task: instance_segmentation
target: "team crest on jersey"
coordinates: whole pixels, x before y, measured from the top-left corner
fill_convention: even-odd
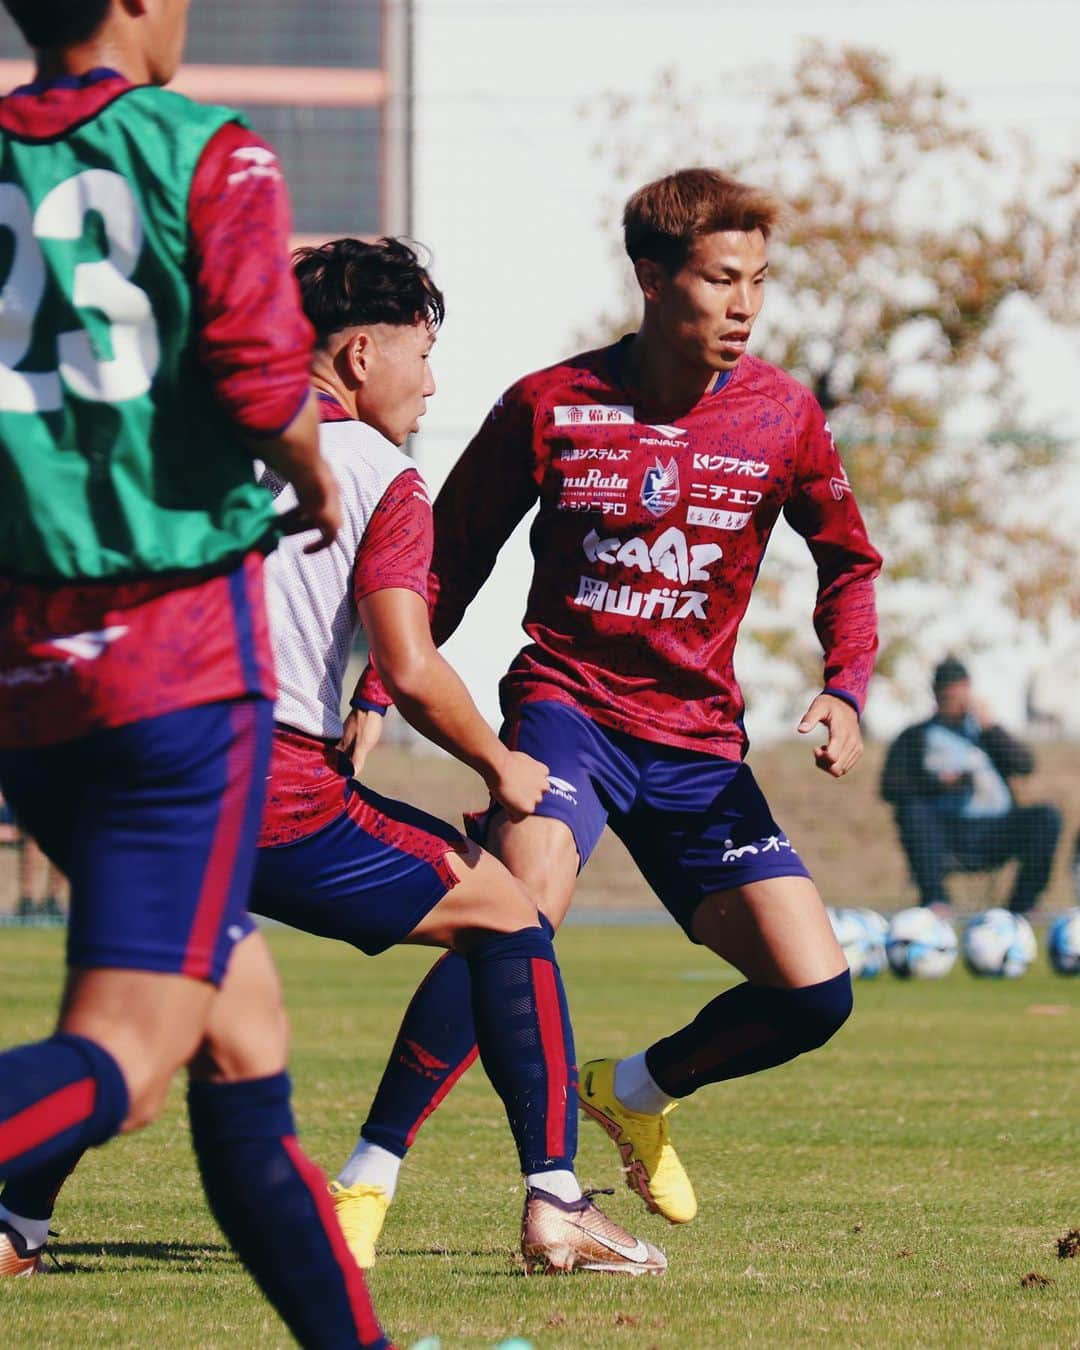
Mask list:
[[[678,466],[674,457],[664,466],[658,457],[655,464],[646,470],[642,483],[641,502],[654,517],[663,516],[677,504],[680,496],[680,488]]]

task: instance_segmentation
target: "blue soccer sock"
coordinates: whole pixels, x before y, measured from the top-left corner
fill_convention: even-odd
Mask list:
[[[506,1109],[524,1175],[533,1176],[546,1171],[572,1171],[577,1142],[577,1079],[573,1038],[561,975],[554,956],[549,931],[538,927],[485,937],[468,955],[472,983],[472,1006],[481,1060]]]
[[[295,1137],[288,1075],[284,1072],[267,1078],[226,1084],[194,1082],[189,1085],[188,1101],[193,1143],[208,1200],[221,1229],[302,1347],[324,1350],[390,1346],[375,1316],[361,1272],[345,1244],[323,1176],[301,1150]]]
[[[85,1150],[80,1149],[71,1153],[58,1156],[47,1164],[23,1173],[5,1184],[0,1196],[0,1206],[15,1215],[32,1220],[48,1220],[52,1216],[58,1193],[83,1156]]]
[[[705,1006],[691,1024],[650,1046],[645,1053],[646,1066],[658,1086],[672,1097],[686,1097],[703,1085],[754,1073],[786,1062],[825,1043],[845,1022],[852,1009],[852,986],[848,970],[830,980],[802,988],[782,989],[744,983],[724,993]]]
[[[95,1041],[67,1033],[57,1033],[47,1040],[15,1048],[0,1055],[0,1174],[9,1180],[40,1171],[47,1173],[47,1187],[53,1187],[58,1166],[66,1167],[58,1185],[86,1148],[101,1144],[118,1132],[129,1111],[129,1096],[124,1077],[115,1059]]]
[[[476,1035],[471,1006],[472,981],[467,960],[449,951],[437,961],[419,985],[407,1009],[361,1134],[361,1140],[377,1145],[400,1158],[406,1154],[421,1126],[477,1057]]]

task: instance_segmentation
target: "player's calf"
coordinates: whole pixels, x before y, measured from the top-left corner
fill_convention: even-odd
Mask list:
[[[384,1348],[389,1345],[374,1315],[360,1269],[350,1257],[323,1175],[304,1155],[295,1137],[288,1076],[283,1072],[260,1079],[240,1082],[191,1082],[188,1097],[192,1139],[208,1201],[222,1230],[301,1345],[316,1350],[347,1345]]]
[[[204,1037],[198,1053],[191,1062],[189,1071],[193,1080],[227,1082],[264,1078],[284,1071],[288,1047],[288,1019],[282,1002],[280,981],[264,938],[257,932],[252,932],[235,946],[222,986],[210,1006]]]
[[[845,969],[833,978],[800,988],[778,988],[745,983],[725,992],[708,1004],[688,1026],[657,1042],[645,1052],[645,1063],[656,1085],[672,1098],[685,1097],[707,1083],[723,1081],[779,1065],[826,1043],[851,1015],[853,1002],[850,972]]]
[[[107,1141],[119,1131],[129,1111],[129,1092],[121,1067],[104,1047],[85,1037],[59,1032],[45,1041],[13,1049],[0,1056],[0,1173],[10,1180]]]
[[[212,1000],[217,992],[212,984],[184,976],[136,969],[89,969],[75,972],[70,979],[60,1023],[62,1031],[79,1036],[102,1048],[121,1071],[128,1096],[128,1110],[121,1128],[126,1133],[149,1125],[161,1111],[174,1074],[191,1059],[203,1037]]]

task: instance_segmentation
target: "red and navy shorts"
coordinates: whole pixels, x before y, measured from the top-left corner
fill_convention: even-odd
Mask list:
[[[332,746],[280,727],[275,731],[273,765],[269,794],[272,805],[263,826],[251,900],[252,911],[309,933],[347,942],[373,956],[402,941],[458,881],[446,855],[467,850],[465,838],[454,827],[418,809],[379,794],[347,777]]]
[[[183,709],[44,747],[0,750],[0,782],[19,822],[71,880],[71,906],[67,950],[68,965],[81,968],[118,968],[180,974],[220,985],[234,946],[255,927],[247,909],[270,755],[272,703],[253,696]]]
[[[623,841],[643,876],[668,911],[689,935],[695,910],[706,896],[767,878],[810,875],[790,840],[774,819],[767,802],[746,763],[643,740],[600,725],[575,708],[552,700],[525,703],[500,733],[508,744],[537,758],[549,766],[549,786],[534,814],[564,821],[574,836],[581,867],[587,862],[606,825]],[[475,836],[483,842],[490,819],[499,808],[494,807],[476,821]]]

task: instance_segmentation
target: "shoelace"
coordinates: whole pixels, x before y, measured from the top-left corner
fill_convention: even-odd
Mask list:
[[[582,1199],[591,1202],[595,1196],[603,1195],[606,1196],[613,1196],[615,1192],[614,1188],[590,1188],[582,1192]]]
[[[56,1230],[48,1229],[47,1242],[43,1247],[39,1255],[41,1259],[49,1261],[55,1271],[63,1271],[65,1268],[55,1253],[48,1247],[48,1239],[59,1237],[60,1233]]]

